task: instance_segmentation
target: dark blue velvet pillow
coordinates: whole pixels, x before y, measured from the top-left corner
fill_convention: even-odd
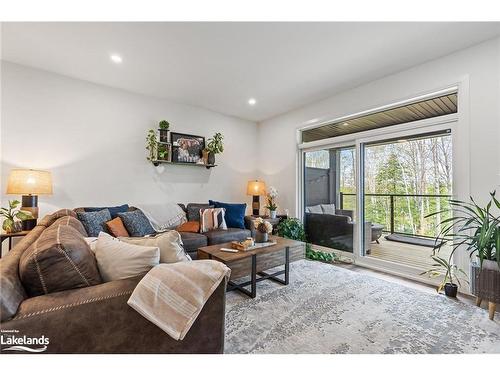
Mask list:
[[[225,208],[225,220],[228,228],[236,228],[245,229],[244,219],[246,210],[246,203],[238,204],[240,203],[226,203],[209,200],[209,205],[213,205],[216,208]]]
[[[151,225],[149,221],[143,212],[139,209],[133,211],[125,212],[118,213],[118,217],[122,219],[123,223],[129,234],[133,237],[141,237],[155,233],[155,231]]]
[[[84,208],[85,212],[93,212],[100,211],[106,209],[108,210],[111,216],[111,218],[116,218],[118,215],[118,213],[125,212],[127,212],[129,208],[129,204],[124,204],[120,206],[106,207],[88,207]]]

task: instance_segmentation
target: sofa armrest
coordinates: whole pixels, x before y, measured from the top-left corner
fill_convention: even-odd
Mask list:
[[[64,291],[27,299],[21,304],[17,313],[12,319],[1,324],[3,330],[17,330],[19,335],[35,337],[46,336],[50,341],[47,349],[47,353],[219,353],[223,352],[225,307],[225,281],[222,282],[206,303],[184,340],[176,341],[167,334],[127,305],[127,301],[141,277],[114,281],[86,288]]]

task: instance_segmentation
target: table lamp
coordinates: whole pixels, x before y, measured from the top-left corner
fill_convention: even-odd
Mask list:
[[[266,186],[264,182],[262,181],[257,180],[253,180],[248,182],[247,187],[247,195],[249,195],[253,196],[252,206],[253,212],[253,216],[259,216],[260,206],[260,196],[266,194]]]
[[[7,194],[18,194],[22,195],[22,205],[21,210],[29,212],[33,215],[34,219],[24,220],[22,222],[22,228],[24,231],[33,229],[36,225],[38,216],[38,195],[47,194],[52,194],[52,186],[51,173],[47,171],[27,169],[13,169],[10,173],[7,185]]]

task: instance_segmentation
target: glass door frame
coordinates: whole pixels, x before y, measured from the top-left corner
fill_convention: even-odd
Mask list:
[[[408,123],[370,131],[357,133],[340,137],[336,143],[333,139],[323,140],[312,145],[299,145],[299,177],[297,209],[298,217],[304,220],[304,180],[305,152],[334,148],[350,147],[355,146],[356,211],[357,223],[364,222],[364,177],[364,144],[395,138],[401,138],[442,131],[451,130],[453,152],[452,156],[453,170],[453,196],[457,197],[457,184],[459,180],[457,173],[465,164],[464,156],[456,149],[460,145],[457,135],[458,113],[414,122],[408,127]],[[356,264],[424,282],[424,277],[417,276],[419,269],[380,259],[364,256],[362,248],[363,240],[363,232],[360,225],[354,225],[354,246],[353,253],[339,252],[348,257],[352,257]],[[464,264],[462,259],[458,264]],[[465,156],[468,157],[468,152]]]

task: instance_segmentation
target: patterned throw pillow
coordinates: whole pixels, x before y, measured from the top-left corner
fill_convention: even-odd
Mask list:
[[[106,231],[105,223],[111,220],[110,212],[106,209],[94,212],[78,212],[77,214],[78,218],[82,223],[87,233],[87,237],[97,237],[101,231]]]
[[[225,220],[225,208],[210,208],[204,210],[200,212],[200,233],[204,233],[214,229],[218,229],[227,230],[227,226]]]
[[[214,206],[212,205],[200,203],[188,203],[187,208],[187,220],[190,221],[200,221],[200,212],[206,209],[210,208],[214,208]]]
[[[154,229],[151,225],[148,219],[145,215],[141,210],[138,209],[133,211],[118,213],[118,217],[120,217],[128,232],[130,236],[135,237],[141,237],[155,233]]]

